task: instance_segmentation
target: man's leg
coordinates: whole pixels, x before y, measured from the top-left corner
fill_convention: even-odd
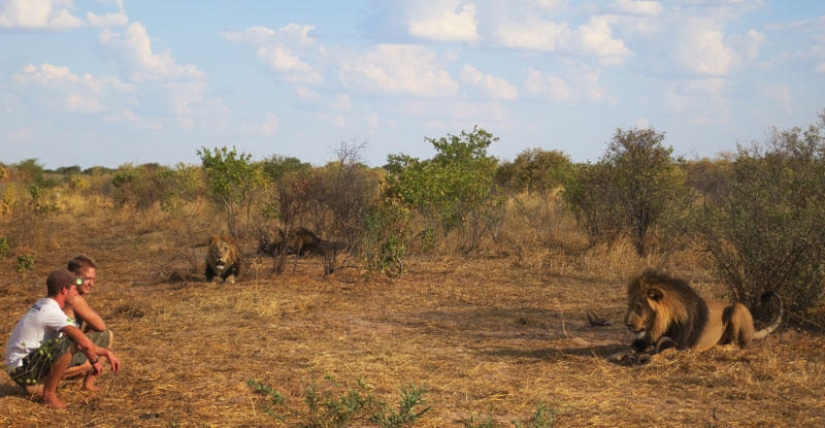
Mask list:
[[[72,360],[69,370],[75,369],[77,367],[79,371],[78,374],[81,373],[85,375],[83,385],[83,389],[89,391],[98,391],[99,387],[96,386],[96,382],[102,372],[95,372],[92,368],[91,363],[86,359],[84,355],[80,355],[82,363],[80,366],[70,367],[78,361],[78,356],[75,356]],[[87,332],[86,334],[93,342],[97,347],[104,347],[111,350],[113,339],[113,334],[110,329],[100,332]],[[71,377],[78,375],[73,373]]]
[[[67,407],[58,397],[56,391],[60,381],[63,377],[66,371],[72,356],[72,352],[66,352],[51,364],[49,372],[44,379],[43,384],[43,399],[45,404],[52,408],[59,409]]]

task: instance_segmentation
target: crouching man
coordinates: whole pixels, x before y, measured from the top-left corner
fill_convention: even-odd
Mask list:
[[[5,348],[6,364],[10,377],[30,394],[42,393],[44,403],[51,408],[65,408],[65,404],[57,397],[57,388],[61,379],[84,376],[84,389],[96,389],[95,382],[97,378],[103,371],[103,363],[99,357],[104,357],[109,363],[114,374],[120,371],[121,363],[114,353],[104,344],[97,345],[76,326],[73,321],[62,310],[67,300],[78,294],[77,287],[84,281],[68,270],[63,269],[52,272],[47,279],[47,296],[37,301],[16,325],[10,336]]]

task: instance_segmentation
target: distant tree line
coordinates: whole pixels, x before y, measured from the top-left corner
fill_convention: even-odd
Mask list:
[[[209,203],[222,213],[230,235],[249,236],[266,233],[273,223],[286,230],[303,227],[322,232],[326,238],[344,242],[350,251],[360,255],[369,271],[399,276],[411,247],[426,254],[448,239],[466,257],[476,253],[484,239],[499,240],[509,200],[524,195],[539,198],[560,198],[591,246],[629,239],[639,257],[690,243],[706,251],[733,297],[753,307],[764,290],[777,290],[797,314],[823,303],[825,267],[825,110],[819,122],[806,128],[775,129],[767,142],[738,146],[736,151],[714,160],[688,160],[673,155],[673,149],[665,144],[665,134],[650,128],[617,129],[598,161],[577,164],[561,151],[530,148],[511,161],[501,161],[486,152],[499,138],[479,127],[438,138],[426,138],[436,151],[431,159],[420,159],[402,153],[390,155],[384,167],[367,167],[360,157],[362,146],[341,142],[336,160],[318,168],[291,157],[274,156],[258,161],[232,147],[200,148],[201,165],[123,165],[115,169],[67,167],[47,171],[33,159],[0,167],[0,216],[15,209],[26,209],[34,219],[56,209],[47,190],[58,188],[110,198],[115,205],[144,209],[153,207],[172,212],[189,203]]]

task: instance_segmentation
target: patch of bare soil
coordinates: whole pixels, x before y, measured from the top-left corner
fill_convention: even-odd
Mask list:
[[[100,380],[101,393],[82,393],[79,381],[65,381],[58,392],[70,408],[52,412],[20,392],[7,376],[0,376],[0,425],[69,427],[288,426],[261,409],[266,399],[252,390],[247,381],[261,382],[280,392],[295,408],[300,408],[305,390],[312,382],[329,375],[346,388],[360,380],[380,399],[394,403],[404,385],[423,385],[429,410],[415,426],[428,427],[462,427],[473,421],[489,421],[502,428],[526,423],[541,405],[554,412],[553,427],[607,427],[630,426],[685,427],[708,426],[737,427],[775,426],[820,427],[825,417],[825,342],[821,336],[787,330],[775,334],[745,350],[713,350],[699,355],[685,352],[655,359],[646,366],[626,367],[607,362],[606,356],[624,349],[632,338],[621,323],[624,309],[623,284],[614,280],[595,280],[586,275],[549,273],[546,269],[525,267],[510,258],[475,260],[411,260],[402,279],[364,281],[354,268],[345,268],[324,279],[320,259],[292,260],[282,276],[271,274],[271,259],[247,255],[240,281],[234,285],[206,283],[183,251],[158,248],[131,258],[116,250],[96,252],[92,247],[87,252],[98,257],[100,281],[90,300],[115,332],[115,350],[123,362],[123,371],[115,377],[108,373]],[[24,277],[9,274],[0,283],[0,331],[3,343],[21,314],[44,292],[44,276],[63,259],[55,257],[56,262]],[[594,327],[587,321],[587,309],[612,322],[609,326]],[[4,272],[15,271],[8,260],[2,267]]]

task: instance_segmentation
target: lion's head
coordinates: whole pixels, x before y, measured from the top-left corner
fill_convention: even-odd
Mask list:
[[[206,276],[209,281],[217,277],[228,280],[233,283],[239,269],[239,253],[236,245],[231,237],[217,235],[210,238],[206,264]]]
[[[682,349],[689,347],[696,342],[707,320],[707,307],[703,299],[683,280],[652,270],[647,270],[627,284],[628,308],[625,318],[625,323],[631,331],[638,335],[638,340],[647,345],[654,345],[664,336],[668,337],[676,343],[677,348]]]
[[[236,258],[236,248],[231,238],[222,236],[217,236],[212,238],[209,247],[210,257],[217,269],[222,270]]]

